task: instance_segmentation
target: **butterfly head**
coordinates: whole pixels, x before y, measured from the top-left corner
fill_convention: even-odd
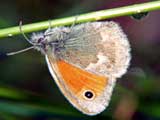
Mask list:
[[[46,53],[48,44],[46,36],[45,37],[44,33],[33,33],[33,35],[31,37],[30,41],[33,45],[34,47],[35,45],[35,49],[39,51],[41,51],[41,53],[45,54]]]

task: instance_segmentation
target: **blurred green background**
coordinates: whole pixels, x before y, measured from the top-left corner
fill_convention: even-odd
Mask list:
[[[70,119],[79,120],[83,119],[100,120],[104,119],[113,120],[156,120],[160,119],[160,61],[159,63],[160,55],[160,11],[154,11],[141,20],[136,20],[129,16],[115,18],[108,20],[113,20],[117,22],[122,26],[130,41],[132,49],[132,56],[131,65],[127,73],[123,77],[119,79],[113,92],[113,95],[109,107],[102,113],[93,117],[89,117],[80,113],[68,103],[68,102],[62,95],[52,79],[45,62],[44,56],[34,50],[29,51],[18,55],[12,56],[4,60],[0,60],[0,120],[63,120]],[[25,24],[66,17],[69,16],[76,15],[93,11],[106,9],[129,5],[136,3],[141,3],[149,0],[11,0],[0,0],[0,29],[18,25],[20,20]],[[24,48],[30,46],[23,37],[22,35],[6,38],[1,38],[0,43],[0,52],[7,52],[19,50]]]

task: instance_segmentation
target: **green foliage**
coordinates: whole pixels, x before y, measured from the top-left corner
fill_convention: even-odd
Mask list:
[[[119,79],[117,84],[114,90],[110,105],[102,114],[94,117],[89,117],[80,113],[71,106],[65,99],[53,82],[43,57],[39,53],[32,51],[15,56],[12,56],[0,62],[0,120],[16,120],[37,119],[44,118],[44,120],[65,119],[89,119],[93,120],[100,119],[116,119],[116,111],[121,108],[120,115],[127,115],[127,112],[133,108],[133,114],[130,114],[133,120],[135,116],[138,117],[137,113],[141,113],[149,119],[153,119],[160,118],[160,106],[159,102],[160,98],[160,92],[159,82],[160,78],[159,74],[159,60],[160,56],[159,51],[159,21],[158,17],[154,18],[159,11],[151,12],[149,13],[151,14],[141,21],[136,21],[127,17],[120,17],[116,20],[116,17],[121,16],[131,15],[135,13],[151,11],[160,9],[160,1],[157,1],[133,5],[105,10],[97,10],[107,8],[111,5],[111,1],[102,0],[101,2],[86,0],[84,2],[80,1],[74,1],[75,3],[71,0],[60,0],[61,4],[51,1],[55,4],[51,4],[44,1],[43,3],[36,0],[26,0],[28,1],[19,0],[17,3],[5,0],[7,1],[0,2],[0,15],[1,13],[0,22],[0,52],[5,50],[10,51],[23,48],[28,45],[22,36],[22,35],[8,38],[8,34],[16,35],[21,34],[19,30],[19,26],[13,27],[7,27],[17,25],[20,19],[23,18],[24,23],[32,23],[23,26],[23,31],[26,33],[48,29],[50,16],[53,18],[58,18],[58,16],[64,16],[60,19],[51,20],[52,26],[71,25],[75,20],[75,16],[71,17],[66,17],[63,15],[72,16],[75,11],[83,12],[84,11],[97,11],[78,15],[77,23],[94,21],[99,20],[103,20],[107,18],[112,18],[121,24],[128,36],[131,43],[132,53],[131,69],[138,66],[141,71],[129,72],[126,75]],[[43,22],[38,22],[36,21],[47,20]],[[129,109],[125,106],[129,105]],[[149,28],[145,26],[150,25]],[[10,7],[4,7],[6,6],[12,6]],[[82,7],[83,11],[80,11]],[[148,35],[150,37],[144,37]],[[120,22],[117,20],[121,19]],[[124,1],[119,1],[120,3]],[[78,6],[78,8],[73,6]],[[76,10],[69,12],[71,10]],[[118,107],[122,105],[122,107]]]

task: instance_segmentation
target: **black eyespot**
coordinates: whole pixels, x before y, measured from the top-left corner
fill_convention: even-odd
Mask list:
[[[88,99],[92,99],[94,95],[92,91],[85,91],[84,96]]]

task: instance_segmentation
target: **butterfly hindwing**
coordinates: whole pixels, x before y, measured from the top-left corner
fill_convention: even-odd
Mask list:
[[[114,79],[109,82],[107,77],[103,76],[94,75],[94,74],[88,72],[74,66],[62,60],[60,61],[56,61],[51,57],[53,56],[46,56],[46,59],[51,73],[57,84],[64,95],[69,101],[69,102],[79,110],[86,114],[90,115],[94,115],[99,113],[105,109],[109,102],[112,91],[114,84]]]

